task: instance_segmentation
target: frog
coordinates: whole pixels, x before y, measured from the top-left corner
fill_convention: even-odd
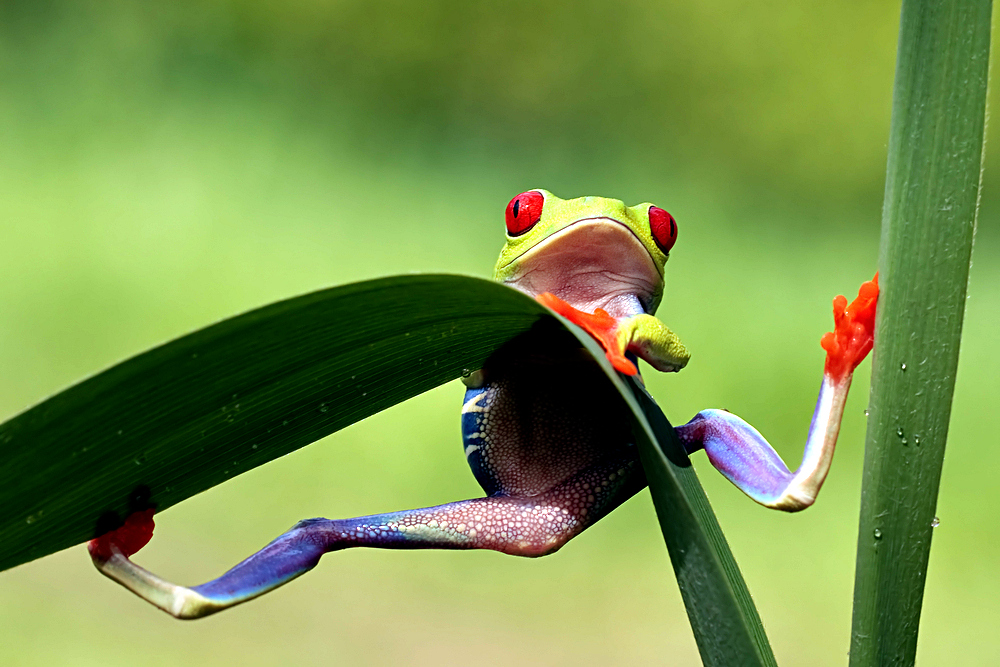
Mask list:
[[[180,620],[201,618],[263,595],[313,569],[325,553],[356,547],[391,549],[485,549],[523,557],[549,556],[647,486],[625,404],[598,362],[556,318],[546,318],[550,326],[539,326],[498,349],[478,370],[464,374],[465,393],[460,413],[464,456],[485,496],[429,507],[342,519],[313,518],[302,521],[214,580],[191,587],[176,585],[142,568],[130,558],[152,538],[154,509],[132,513],[120,527],[88,542],[90,556],[98,571]],[[690,354],[677,335],[654,315],[663,298],[665,266],[677,240],[678,224],[669,212],[648,202],[631,207],[616,199],[591,196],[563,200],[545,189],[532,189],[511,198],[505,210],[506,239],[493,273],[496,281],[527,294],[595,339],[614,371],[640,380],[639,359],[659,372],[676,373],[688,366]],[[835,328],[820,339],[828,356],[800,467],[792,472],[763,436],[747,422],[723,409],[704,409],[674,431],[688,456],[704,451],[712,465],[751,499],[768,508],[793,512],[812,506],[829,470],[854,369],[872,349],[878,274],[850,305],[842,295],[834,300]]]

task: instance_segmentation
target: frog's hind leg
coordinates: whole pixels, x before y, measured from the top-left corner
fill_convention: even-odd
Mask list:
[[[266,593],[315,567],[323,553],[353,547],[400,549],[490,549],[513,555],[535,557],[551,553],[646,485],[641,468],[634,457],[594,465],[544,493],[533,497],[514,497],[500,494],[427,508],[340,520],[316,519],[304,520],[214,581],[188,588],[170,583],[130,561],[129,556],[146,542],[136,546],[127,544],[127,533],[136,521],[148,521],[145,529],[151,536],[152,524],[150,516],[133,516],[122,529],[91,541],[88,548],[99,571],[176,618],[190,619],[206,616]]]
[[[803,510],[813,503],[829,471],[854,370],[873,347],[875,309],[878,294],[877,275],[875,280],[863,284],[856,299],[849,306],[843,295],[834,300],[835,331],[825,335],[820,343],[828,353],[821,385],[801,464],[793,474],[761,434],[740,418],[724,410],[706,410],[699,413],[688,423],[675,430],[689,453],[704,449],[713,465],[725,476],[754,500],[768,507],[789,511]]]

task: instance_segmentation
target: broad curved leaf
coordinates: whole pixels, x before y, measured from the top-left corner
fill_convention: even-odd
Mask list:
[[[241,473],[301,447],[375,413],[459,376],[465,368],[476,369],[496,347],[528,328],[548,311],[524,295],[484,280],[443,275],[393,277],[332,288],[279,302],[216,324],[129,359],[62,392],[0,426],[0,571],[79,543],[115,526],[115,515],[123,519],[137,503],[151,502],[160,511]]]
[[[524,294],[485,280],[459,276],[427,275],[391,277],[333,288],[279,302],[211,326],[134,357],[64,391],[0,426],[0,571],[74,545],[116,526],[130,511],[152,504],[160,510],[402,401],[480,367],[493,351],[543,318],[556,316]],[[640,385],[622,380],[587,333],[557,317],[590,352],[632,409],[633,425],[662,528],[703,660],[710,665],[774,665],[774,660],[746,586],[690,464],[666,418]]]

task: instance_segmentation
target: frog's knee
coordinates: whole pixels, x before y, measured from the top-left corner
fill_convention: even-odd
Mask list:
[[[538,539],[521,540],[508,545],[503,551],[511,555],[532,558],[537,558],[549,555],[554,553],[567,543],[572,535],[552,535]]]

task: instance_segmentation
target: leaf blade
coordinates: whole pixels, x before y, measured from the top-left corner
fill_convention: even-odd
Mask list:
[[[0,425],[0,536],[0,570],[92,538],[100,516],[110,511],[125,517],[138,491],[145,487],[160,510],[249,469],[305,445],[376,412],[454,378],[465,368],[476,368],[501,343],[529,327],[548,311],[518,293],[488,281],[454,276],[405,276],[354,284],[293,298],[226,320],[139,355],[70,388]],[[375,307],[380,314],[360,327],[351,319]],[[32,491],[54,489],[39,501]],[[471,314],[468,303],[483,304]]]
[[[612,383],[617,387],[631,411],[633,428],[654,506],[703,663],[711,667],[756,666],[776,666],[776,662],[760,618],[738,566],[687,455],[665,415],[642,384],[615,371],[596,342],[579,327],[561,317],[564,324],[599,363]]]
[[[329,289],[280,302],[216,324],[132,358],[66,390],[0,426],[0,507],[0,570],[78,543],[95,535],[99,514],[110,510],[122,517],[131,511],[137,486],[149,488],[150,499],[161,510],[235,475],[291,451],[391,405],[458,376],[465,369],[478,369],[490,353],[552,313],[524,294],[489,281],[458,276],[427,275],[387,278]],[[561,320],[603,369],[628,405],[662,529],[703,659],[707,665],[774,665],[774,659],[746,587],[687,457],[663,414],[641,386],[624,383],[595,342],[577,326]],[[376,309],[380,316],[349,327],[350,315]],[[93,450],[89,458],[65,438],[72,433]],[[137,466],[129,459],[135,451],[146,458]],[[23,520],[42,509],[41,516],[30,522]],[[34,438],[36,448],[18,447]]]

